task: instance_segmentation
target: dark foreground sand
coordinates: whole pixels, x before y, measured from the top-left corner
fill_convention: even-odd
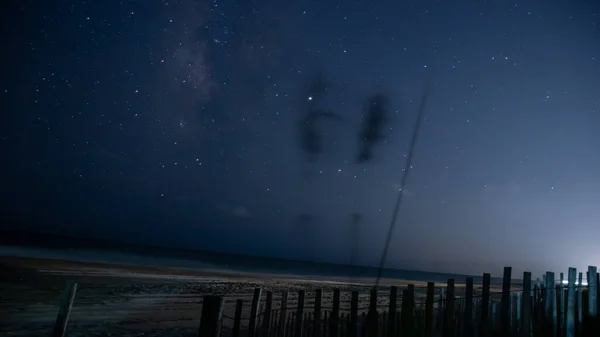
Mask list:
[[[341,309],[349,308],[350,290],[357,290],[361,292],[359,307],[367,309],[372,280],[332,280],[217,272],[179,269],[121,266],[102,264],[6,257],[0,257],[0,336],[40,336],[48,334],[56,318],[58,307],[66,281],[73,280],[78,282],[78,288],[68,328],[69,336],[193,336],[197,334],[202,304],[202,296],[208,294],[222,295],[225,299],[224,319],[223,324],[225,328],[231,326],[236,299],[244,299],[244,308],[249,309],[254,287],[263,288],[263,306],[266,291],[274,292],[274,308],[279,309],[281,294],[285,289],[290,291],[288,306],[295,308],[299,288],[306,290],[307,306],[308,311],[314,304],[314,290],[323,289],[323,309],[331,308],[332,288],[340,288],[342,292]],[[418,303],[424,294],[424,282],[384,280],[384,284],[393,284],[404,288],[409,282],[416,285]],[[381,287],[378,304],[387,308],[388,288]],[[461,293],[461,286],[457,285],[457,296]],[[247,318],[250,312],[245,310],[242,316]]]

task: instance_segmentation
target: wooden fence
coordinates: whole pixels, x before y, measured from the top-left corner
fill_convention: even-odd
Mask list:
[[[264,297],[261,288],[255,288],[251,303],[245,303],[240,299],[236,300],[235,311],[232,318],[224,313],[225,301],[221,296],[207,295],[203,299],[199,331],[199,337],[389,337],[395,336],[410,337],[480,337],[511,336],[530,337],[547,336],[555,337],[600,336],[597,320],[600,303],[600,275],[595,267],[589,266],[585,280],[581,271],[578,275],[575,268],[569,268],[566,279],[562,272],[557,280],[554,272],[548,272],[540,279],[533,281],[529,272],[524,272],[522,281],[513,282],[512,267],[505,267],[502,284],[498,288],[492,287],[490,274],[484,274],[480,284],[474,284],[474,278],[467,278],[464,284],[455,284],[455,279],[449,279],[445,287],[435,287],[434,282],[428,282],[426,287],[421,288],[410,285],[402,289],[394,286],[390,287],[373,288],[368,295],[353,291],[345,294],[339,289],[334,289],[328,302],[324,301],[324,293],[321,289],[310,293],[300,289],[296,294],[285,291],[275,302],[273,293],[268,291]],[[62,336],[65,330],[75,289],[68,288],[60,310],[53,336]],[[349,301],[341,300],[349,295]]]

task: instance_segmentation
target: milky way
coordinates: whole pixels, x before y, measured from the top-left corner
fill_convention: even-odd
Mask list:
[[[463,272],[501,272],[503,265],[539,272],[597,264],[600,210],[599,92],[600,84],[599,6],[593,1],[470,2],[376,1],[372,2],[176,0],[103,2],[77,1],[14,2],[0,14],[6,31],[19,32],[0,36],[7,51],[2,54],[0,146],[5,159],[0,187],[2,211],[15,221],[1,225],[85,236],[126,239],[142,243],[301,259],[377,265],[401,178],[424,83],[432,83],[430,98],[389,257],[389,266]],[[386,95],[385,120],[372,130],[361,126],[369,114],[364,103],[377,94]],[[327,87],[318,102],[306,88],[318,70],[328,79]],[[310,148],[311,162],[301,142],[301,130],[320,146]],[[299,127],[311,108],[322,118],[312,119],[314,128]],[[356,162],[364,139],[371,160]]]

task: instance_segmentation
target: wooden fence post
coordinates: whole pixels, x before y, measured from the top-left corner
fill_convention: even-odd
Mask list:
[[[392,337],[396,336],[395,329],[396,324],[395,321],[397,305],[397,300],[398,288],[395,286],[391,286],[390,290],[390,294],[388,310],[389,315],[388,316],[387,329],[387,333],[388,337]]]
[[[241,299],[237,299],[236,301],[236,305],[234,317],[233,330],[232,337],[240,337],[241,320],[243,305],[243,300]]]
[[[254,290],[252,302],[251,306],[251,310],[248,331],[248,337],[255,337],[256,333],[256,322],[258,314],[258,307],[259,307],[262,290],[261,288],[255,288]]]
[[[284,336],[286,324],[287,312],[288,292],[287,290],[282,293],[280,309],[279,325],[277,333],[278,336]]]
[[[455,309],[454,303],[455,289],[454,290],[455,280],[453,279],[448,279],[447,283],[446,298],[446,308],[444,316],[443,337],[453,337],[455,329],[454,319]]]
[[[559,306],[560,315],[559,316],[559,329],[563,332],[562,335],[564,335],[565,323],[565,317],[566,313],[565,306],[564,282],[564,273],[560,272],[560,277],[558,289],[558,293],[559,295],[557,299]]]
[[[263,332],[263,336],[268,337],[270,334],[271,323],[272,307],[273,293],[270,291],[267,292],[265,307],[265,310],[263,314],[262,328]]]
[[[359,292],[357,291],[352,291],[351,296],[350,322],[350,331],[349,336],[352,337],[358,337],[358,310],[359,296]]]
[[[490,291],[491,275],[488,273],[484,273],[482,283],[482,292],[481,311],[481,315],[479,331],[479,336],[487,336],[489,332],[489,319],[490,297]]]
[[[565,326],[566,330],[566,337],[575,337],[575,287],[577,272],[575,268],[570,267],[568,273],[568,292],[567,299],[566,324]]]
[[[554,330],[553,323],[553,309],[554,303],[553,301],[555,296],[554,272],[546,272],[545,283],[545,290],[544,299],[545,313],[544,317],[545,325],[546,326],[545,330],[550,331]]]
[[[220,296],[209,295],[205,295],[203,299],[202,313],[200,321],[199,333],[199,337],[220,337],[221,324],[223,308],[223,298]]]
[[[438,300],[438,304],[437,313],[436,319],[435,330],[441,330],[443,329],[444,319],[444,314],[446,305],[445,304],[445,292],[446,288],[445,287],[441,287],[437,289],[439,294]]]
[[[588,315],[595,317],[597,316],[597,283],[596,279],[597,271],[597,267],[593,266],[588,266]]]
[[[596,315],[598,315],[598,311],[600,306],[600,273],[596,273],[595,283],[596,285],[595,290],[596,288]]]
[[[77,287],[77,283],[72,281],[67,281],[67,282],[60,305],[58,314],[53,328],[52,337],[61,337],[65,336],[68,322],[71,310],[74,300],[76,293]]]
[[[403,292],[402,300],[401,321],[401,335],[407,337],[412,337],[414,333],[414,285],[409,284],[407,288]]]
[[[464,320],[463,325],[463,332],[465,337],[471,337],[473,334],[472,317],[473,319],[473,282],[474,284],[473,278],[470,277],[466,279],[465,300]]]
[[[504,267],[503,280],[500,315],[500,319],[501,329],[503,336],[508,336],[510,331],[510,299],[511,279],[511,275],[512,267]]]
[[[425,310],[425,337],[432,337],[433,329],[433,306],[435,287],[435,282],[428,282],[427,285],[426,299]]]
[[[315,305],[314,310],[313,331],[313,337],[317,337],[321,335],[320,333],[321,331],[320,327],[321,323],[321,319],[322,297],[322,291],[321,289],[317,289],[315,293]]]
[[[577,326],[581,328],[583,309],[583,284],[582,286],[583,280],[583,273],[579,272],[577,292]]]
[[[298,293],[298,299],[296,315],[295,330],[295,337],[302,337],[303,327],[304,308],[305,294],[305,290],[299,290]]]
[[[333,305],[331,314],[330,319],[330,336],[333,337],[338,337],[339,320],[340,298],[340,290],[341,289],[338,288],[334,289],[333,298]]]
[[[516,332],[520,330],[521,315],[522,315],[521,310],[522,294],[521,292],[517,292],[514,297],[515,300],[513,304],[513,314],[514,332]]]
[[[522,295],[521,312],[521,336],[526,337],[531,337],[532,310],[531,285],[531,272],[523,272],[523,285],[522,287],[523,291]]]
[[[368,321],[366,326],[367,332],[367,336],[378,337],[378,314],[377,307],[378,291],[376,287],[372,287],[370,294],[370,303],[369,308]]]

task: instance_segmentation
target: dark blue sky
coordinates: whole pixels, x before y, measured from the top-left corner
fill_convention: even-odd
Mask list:
[[[0,192],[5,226],[162,245],[348,263],[377,264],[383,247],[424,85],[430,85],[427,107],[387,266],[461,272],[499,271],[504,264],[537,272],[598,264],[600,228],[600,7],[596,1],[221,1],[217,0],[131,1],[30,1],[9,1],[2,11],[2,55],[0,147],[4,159]],[[368,162],[358,163],[359,135],[369,95],[386,95],[388,117]],[[302,151],[299,123],[310,109],[335,113],[341,120],[320,118],[317,125],[324,146],[313,162]],[[319,71],[326,80],[326,89],[315,95],[310,88]],[[352,214],[362,214],[359,231],[351,231]]]

